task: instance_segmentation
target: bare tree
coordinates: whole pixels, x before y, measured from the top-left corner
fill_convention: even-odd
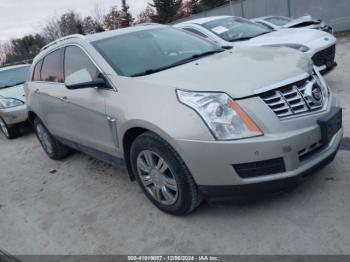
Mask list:
[[[122,18],[121,13],[118,9],[117,6],[115,6],[110,9],[109,13],[106,14],[104,18],[104,26],[105,26],[107,30],[112,30],[120,28],[122,25]]]
[[[55,18],[55,17],[48,20],[44,28],[43,27],[42,35],[47,43],[49,43],[61,37],[62,37],[59,20],[59,19]]]
[[[83,28],[82,21],[79,15],[73,11],[69,11],[69,12],[63,14],[60,19],[59,22],[60,31],[62,36],[65,36],[73,34],[83,34]]]
[[[86,16],[82,22],[82,25],[84,34],[93,34],[95,33],[104,31],[104,29],[101,24],[98,23],[93,17],[89,16]]]
[[[5,64],[6,60],[6,55],[8,52],[8,50],[6,46],[8,44],[2,43],[0,43],[0,65],[1,65]]]
[[[147,8],[141,12],[139,14],[137,17],[136,24],[148,23],[152,21],[151,16],[152,18],[155,14],[154,10],[149,6],[147,6]]]
[[[105,12],[104,11],[98,4],[96,4],[93,10],[92,15],[93,18],[98,24],[103,25],[104,21]]]

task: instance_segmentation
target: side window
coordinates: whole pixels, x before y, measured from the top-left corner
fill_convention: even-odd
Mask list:
[[[43,63],[41,73],[41,81],[52,82],[58,82],[63,83],[64,81],[63,79],[61,57],[61,49],[60,49],[51,53],[45,57]]]
[[[82,49],[76,46],[68,46],[65,51],[64,70],[65,76],[65,80],[67,84],[76,84],[80,83],[89,82],[98,78],[100,73],[97,68],[90,59],[85,53]]]
[[[187,31],[195,34],[200,36],[204,38],[208,38],[208,36],[197,30],[192,28],[182,28]]]
[[[36,64],[34,69],[32,81],[39,81],[41,80],[40,75],[42,66],[43,60],[40,61]]]

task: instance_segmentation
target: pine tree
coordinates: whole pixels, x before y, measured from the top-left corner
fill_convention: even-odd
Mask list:
[[[209,9],[217,7],[222,5],[226,3],[228,1],[226,0],[202,0],[200,1],[200,5],[201,5],[203,9]]]
[[[130,6],[126,3],[126,0],[122,0],[122,10],[120,11],[120,15],[122,20],[121,23],[121,27],[128,27],[132,25],[133,23],[133,18],[130,12],[129,11]]]
[[[182,4],[182,0],[153,0],[153,4],[149,4],[150,6],[155,8],[156,10],[156,14],[151,17],[152,21],[158,23],[166,24],[176,20],[178,17],[178,13],[180,9]]]
[[[195,14],[200,12],[201,10],[200,0],[190,0],[191,12],[191,14]]]

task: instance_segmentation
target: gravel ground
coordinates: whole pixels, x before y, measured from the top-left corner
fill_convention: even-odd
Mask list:
[[[340,96],[344,110],[344,119],[345,133],[342,146],[334,162],[313,176],[294,191],[280,196],[247,204],[238,204],[227,206],[211,206],[204,204],[194,213],[186,217],[174,217],[160,212],[146,199],[136,183],[131,183],[123,167],[114,168],[80,153],[76,153],[64,161],[53,161],[47,158],[40,146],[34,134],[29,131],[22,137],[13,141],[8,141],[0,136],[0,248],[12,254],[155,254],[163,253],[194,254],[210,253],[215,254],[350,254],[350,193],[349,186],[350,162],[350,93],[349,89],[350,77],[350,40],[340,40],[337,54],[338,68],[326,78],[333,90]]]

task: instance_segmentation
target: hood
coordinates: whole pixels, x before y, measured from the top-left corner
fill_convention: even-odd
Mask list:
[[[0,96],[8,98],[13,98],[18,99],[24,102],[25,102],[25,95],[24,88],[24,84],[20,84],[22,85],[19,85],[3,89],[0,89]]]
[[[283,26],[283,27],[288,28],[294,27],[298,25],[306,23],[305,24],[305,26],[307,26],[315,24],[319,24],[322,22],[319,20],[314,19],[310,16],[303,16],[298,18],[297,18]]]
[[[140,80],[145,81],[149,84],[161,85],[181,89],[197,91],[207,91],[224,92],[228,94],[233,98],[240,98],[255,95],[255,90],[281,82],[312,71],[312,64],[308,58],[303,54],[297,51],[287,48],[279,48],[261,47],[257,48],[251,47],[239,47],[228,51],[197,60],[193,62],[154,74],[138,78]]]
[[[268,45],[283,44],[300,44],[304,45],[310,42],[318,39],[323,38],[329,34],[322,31],[309,29],[281,29],[273,32],[256,37],[247,41],[241,42],[237,42],[237,44],[242,44],[252,46]]]

